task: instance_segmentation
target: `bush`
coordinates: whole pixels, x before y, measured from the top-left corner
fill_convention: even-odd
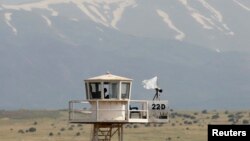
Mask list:
[[[37,125],[38,123],[36,121],[32,124],[34,125]]]
[[[49,136],[53,136],[53,133],[51,132],[50,131]]]
[[[171,139],[173,138],[170,137],[166,138],[166,141],[171,141]]]
[[[28,131],[31,132],[36,132],[36,128],[32,127],[31,128],[30,127]]]
[[[82,127],[82,124],[77,124],[77,127]]]
[[[228,122],[233,122],[234,123],[235,122],[234,118],[230,118],[229,117]]]
[[[249,124],[249,121],[245,119],[241,122],[244,124]]]
[[[194,124],[198,123],[198,120],[194,120],[193,122]]]
[[[77,131],[76,136],[80,136],[80,132],[78,132]]]
[[[160,123],[159,125],[158,123],[158,127],[162,127],[163,125],[163,123]]]
[[[224,114],[229,114],[229,111],[226,110]]]
[[[135,128],[136,128],[140,127],[137,125],[132,126]]]
[[[202,114],[207,114],[207,110],[206,109],[202,111]]]
[[[228,118],[232,118],[236,117],[232,114],[228,115]]]
[[[65,131],[65,128],[61,128],[60,131]]]
[[[131,125],[129,124],[127,124],[125,128],[131,128]]]
[[[191,125],[193,123],[190,121],[184,121],[184,124]]]
[[[73,127],[69,127],[68,130],[73,130]]]
[[[24,130],[20,129],[19,131],[18,129],[18,133],[24,134],[25,133]]]
[[[219,118],[219,114],[216,114],[212,116],[212,119],[218,119]]]

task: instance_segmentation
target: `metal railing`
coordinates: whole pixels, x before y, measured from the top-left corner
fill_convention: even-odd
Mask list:
[[[73,100],[69,102],[69,121],[72,122],[91,122],[89,123],[96,122],[167,122],[168,120],[168,105],[167,101],[155,101],[137,100],[121,101],[113,100],[115,101],[109,100],[93,100],[89,101],[85,100]]]

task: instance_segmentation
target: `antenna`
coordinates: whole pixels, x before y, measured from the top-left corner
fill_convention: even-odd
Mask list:
[[[163,90],[159,88],[155,88],[156,92],[154,97],[153,100],[153,101],[156,100],[160,100],[159,96],[160,95],[158,94],[163,92]]]

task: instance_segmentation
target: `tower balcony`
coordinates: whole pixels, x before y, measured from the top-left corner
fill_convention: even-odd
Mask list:
[[[73,100],[69,102],[69,123],[86,123],[84,124],[102,123],[148,123],[152,122],[157,123],[161,123],[168,122],[169,116],[168,101],[157,101],[137,100],[112,100]]]

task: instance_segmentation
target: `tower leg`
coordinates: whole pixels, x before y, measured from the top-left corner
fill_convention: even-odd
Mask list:
[[[123,125],[121,125],[121,140],[119,141],[123,141]]]
[[[118,136],[118,141],[123,141],[123,124],[106,123],[105,124],[103,123],[96,123],[95,125],[94,123],[93,134],[92,132],[92,137],[91,141],[111,141],[112,138],[117,132]]]
[[[90,141],[98,141],[98,124],[94,124],[94,126],[92,134],[92,140]]]

